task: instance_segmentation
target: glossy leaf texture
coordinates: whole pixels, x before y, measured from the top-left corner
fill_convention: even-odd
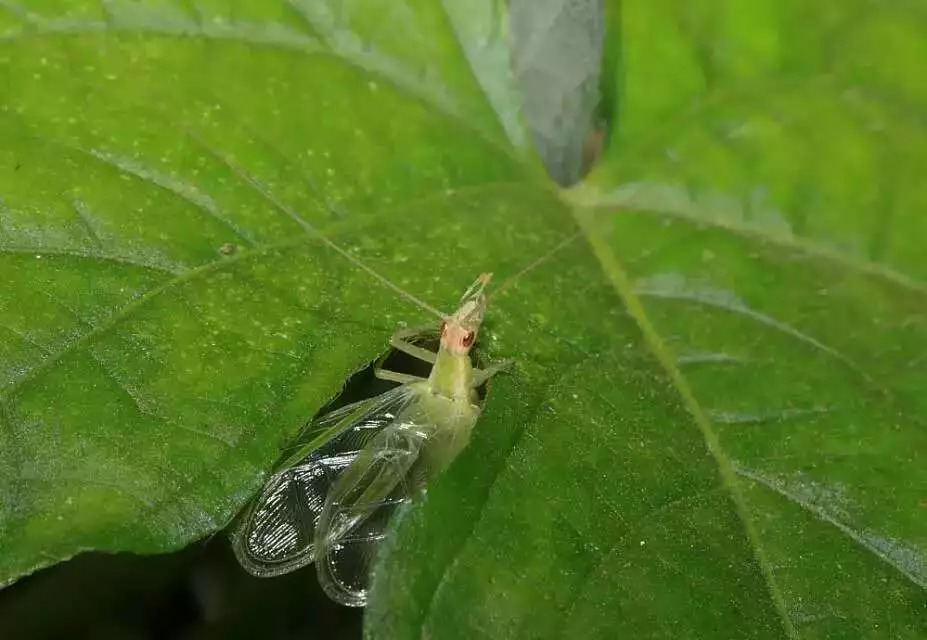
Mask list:
[[[557,239],[556,228],[534,227],[536,201],[546,201],[538,167],[522,149],[515,95],[508,86],[506,16],[498,2],[75,2],[5,3],[0,10],[0,463],[0,584],[86,549],[156,552],[179,547],[223,527],[257,489],[282,448],[355,369],[378,357],[400,320],[419,325],[429,319],[304,231],[286,210],[293,211],[384,275],[440,307],[450,307],[475,274],[490,268],[502,274],[520,264],[512,246],[538,251]]]
[[[593,254],[579,248],[526,279],[516,295],[536,307],[528,322],[497,308],[498,340],[536,355],[519,359],[516,375],[495,380],[473,443],[458,462],[398,524],[378,573],[366,628],[370,638],[569,637],[698,638],[923,638],[927,633],[927,265],[922,246],[927,234],[927,185],[921,175],[927,159],[927,12],[921,3],[763,1],[738,3],[665,1],[607,2],[606,83],[612,126],[602,162],[581,185],[564,194]]]

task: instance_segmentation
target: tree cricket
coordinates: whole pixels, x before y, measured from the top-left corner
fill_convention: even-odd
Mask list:
[[[371,566],[392,512],[442,472],[466,445],[482,408],[477,390],[512,361],[504,361],[483,369],[474,367],[469,355],[479,333],[489,297],[485,291],[492,274],[484,273],[465,291],[454,314],[443,314],[391,282],[322,234],[248,175],[227,161],[230,167],[264,195],[268,201],[333,250],[389,288],[441,319],[437,353],[421,345],[422,329],[407,329],[396,332],[389,341],[392,348],[432,365],[427,379],[376,367],[376,377],[400,384],[384,393],[320,415],[308,424],[260,491],[239,519],[232,534],[233,549],[241,565],[254,576],[267,577],[285,574],[315,562],[321,586],[332,599],[347,606],[364,606]],[[571,236],[507,280],[492,293],[497,294],[573,240],[579,233]]]
[[[296,442],[297,447],[310,450],[307,456],[296,453],[283,463],[249,509],[235,537],[235,552],[242,565],[254,575],[269,576],[285,573],[315,561],[321,585],[337,603],[362,607],[366,598],[366,577],[391,511],[445,469],[467,443],[480,411],[476,389],[510,362],[502,362],[483,370],[474,368],[469,357],[486,309],[485,288],[491,276],[483,273],[464,294],[455,313],[443,318],[437,354],[412,342],[418,331],[399,331],[389,340],[392,347],[433,365],[426,379],[377,367],[375,376],[401,384],[374,398],[352,404],[316,419]]]

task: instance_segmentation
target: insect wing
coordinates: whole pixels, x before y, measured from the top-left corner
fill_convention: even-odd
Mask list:
[[[370,570],[391,515],[398,505],[409,499],[413,491],[424,486],[425,478],[418,471],[416,463],[432,427],[409,418],[409,414],[421,416],[412,405],[406,415],[402,415],[372,438],[347,469],[343,471],[329,493],[316,529],[315,544],[317,555],[316,565],[320,584],[333,600],[349,606],[365,605]]]
[[[351,464],[368,441],[391,423],[405,409],[413,395],[406,386],[399,386],[373,398],[352,404],[321,416],[309,424],[284,460],[246,511],[233,536],[233,548],[240,565],[254,576],[267,577],[284,574],[310,564],[314,558],[314,533],[327,497],[340,476]]]

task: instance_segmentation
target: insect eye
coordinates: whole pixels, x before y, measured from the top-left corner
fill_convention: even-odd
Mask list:
[[[475,338],[475,332],[471,331],[466,334],[463,340],[463,347],[467,347],[471,346]]]

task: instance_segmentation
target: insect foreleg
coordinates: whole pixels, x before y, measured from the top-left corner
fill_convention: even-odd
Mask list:
[[[414,357],[429,363],[434,364],[436,360],[436,354],[424,348],[409,342],[408,339],[417,335],[422,332],[425,328],[420,327],[418,328],[411,328],[398,331],[390,338],[390,345],[396,349]]]
[[[497,373],[513,364],[514,360],[510,359],[506,359],[488,367],[485,369],[474,369],[471,387],[476,388],[483,384],[490,378]]]
[[[375,368],[374,373],[375,377],[382,380],[397,382],[403,384],[422,381],[427,379],[414,375],[401,373],[379,368]]]

